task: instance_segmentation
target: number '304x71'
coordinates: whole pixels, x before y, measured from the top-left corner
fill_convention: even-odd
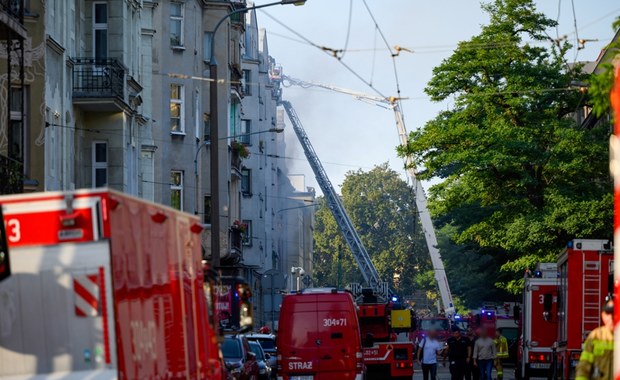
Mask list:
[[[326,318],[328,319],[323,319],[323,327],[340,326],[347,326],[347,319],[345,318],[338,318],[340,319],[334,318]]]

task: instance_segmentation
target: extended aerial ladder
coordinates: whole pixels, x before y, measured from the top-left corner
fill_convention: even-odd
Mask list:
[[[359,267],[364,279],[377,295],[387,298],[389,291],[387,283],[381,281],[380,277],[372,261],[343,205],[317,155],[308,137],[296,112],[289,101],[281,100],[280,103],[285,110],[291,122],[309,163],[316,177],[317,182],[323,193],[328,203],[328,205],[351,252]],[[354,290],[353,293],[359,293],[359,290]]]
[[[308,139],[294,110],[289,102],[281,101],[292,123],[321,188],[329,202],[331,209],[333,201],[339,205],[334,214],[343,215],[336,220],[356,260],[365,279],[372,286],[380,282],[378,274],[356,232],[329,180]],[[437,239],[428,208],[426,195],[421,182],[417,178],[413,159],[408,155],[405,159],[405,166],[414,191],[416,205],[434,272],[444,311],[449,316],[453,315],[455,311],[446,273],[438,246]],[[288,86],[295,85],[303,88],[317,87],[353,96],[357,99],[394,111],[400,145],[405,146],[408,142],[408,136],[398,98],[393,97],[387,98],[369,95],[338,87],[314,82],[307,82],[281,75],[282,83],[288,82]]]

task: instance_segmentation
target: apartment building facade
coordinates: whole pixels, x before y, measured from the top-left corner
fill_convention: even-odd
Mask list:
[[[44,26],[38,20],[45,7],[39,2],[30,2],[1,0],[0,5],[0,194],[5,194],[41,190],[44,180],[42,136],[45,130],[41,108],[43,104],[43,79],[45,64],[43,57],[44,35]]]
[[[143,2],[138,0],[109,0],[105,1],[80,0],[72,2],[50,2],[45,5],[45,102],[43,111],[46,128],[44,136],[45,158],[45,190],[59,190],[107,186],[136,196],[140,195],[141,152],[143,136],[152,128],[152,122],[149,118],[150,104],[144,103],[144,78],[141,31]]]

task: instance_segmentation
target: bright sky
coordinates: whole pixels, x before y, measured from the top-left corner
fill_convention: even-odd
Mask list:
[[[410,98],[403,103],[406,124],[409,131],[417,129],[450,104],[431,103],[422,91],[432,75],[432,69],[448,57],[459,41],[465,40],[478,33],[481,25],[487,21],[486,15],[480,8],[480,0],[366,0],[386,38],[391,46],[398,45],[412,49],[414,54],[403,52],[397,59],[397,64],[402,96]],[[285,88],[283,98],[292,102],[333,184],[340,187],[348,170],[366,169],[387,161],[392,168],[404,174],[402,159],[394,153],[398,139],[393,112],[360,101],[348,96],[324,90],[293,87]],[[259,27],[267,28],[270,53],[283,67],[285,74],[293,77],[352,89],[373,95],[372,90],[340,64],[337,60],[314,47],[291,40],[301,39],[259,11],[258,16]],[[343,61],[386,95],[397,95],[391,58],[375,28],[362,0],[353,0],[351,29],[348,46],[350,50],[344,55]],[[316,44],[336,49],[343,48],[346,40],[350,0],[307,0],[306,6],[298,7],[290,5],[267,8],[265,11]],[[578,52],[577,61],[594,60],[613,35],[611,24],[615,16],[620,15],[620,2],[616,0],[573,0],[579,38],[599,40],[586,43],[586,48]],[[572,6],[569,0],[537,0],[538,8],[554,19],[560,14],[558,33],[575,41],[575,30]],[[287,128],[287,156],[295,158],[289,162],[291,173],[306,174],[307,186],[314,186],[321,192],[291,128]],[[549,35],[556,36],[556,30],[550,30]]]

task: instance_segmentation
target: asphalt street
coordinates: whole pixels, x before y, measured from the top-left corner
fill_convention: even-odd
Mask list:
[[[437,380],[450,380],[451,376],[448,368],[443,366],[440,361],[438,368]],[[504,368],[504,380],[515,380],[514,373],[514,367],[510,366],[511,367]],[[414,369],[415,370],[413,380],[422,380],[423,378],[421,369],[417,363]],[[497,378],[496,374],[494,369],[493,374],[493,379],[496,380]]]

